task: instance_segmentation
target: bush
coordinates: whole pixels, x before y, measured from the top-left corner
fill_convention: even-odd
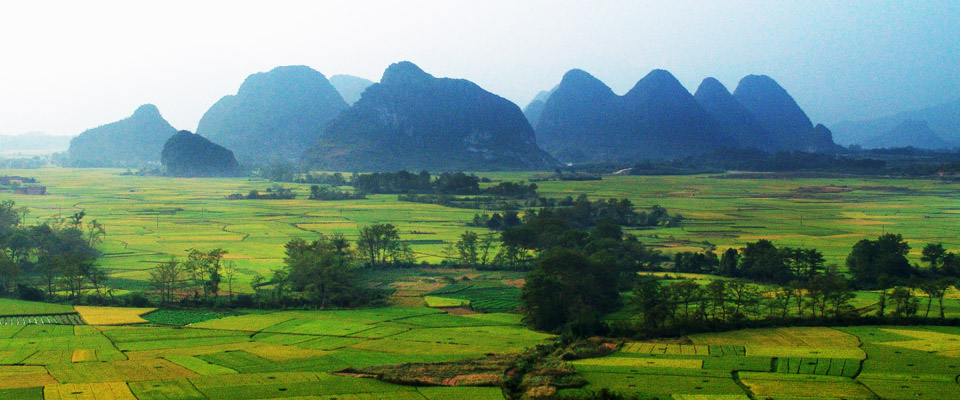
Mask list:
[[[43,291],[39,289],[34,287],[21,284],[18,284],[16,288],[16,295],[18,299],[28,301],[34,301],[41,302],[45,300],[45,295]]]

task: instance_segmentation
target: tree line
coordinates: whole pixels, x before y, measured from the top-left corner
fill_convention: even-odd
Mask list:
[[[285,244],[284,265],[265,275],[256,273],[250,282],[255,293],[235,295],[232,287],[237,272],[232,262],[222,262],[226,251],[220,248],[206,251],[192,250],[185,259],[161,262],[151,269],[151,286],[158,292],[160,304],[177,304],[188,306],[272,307],[297,307],[307,306],[319,308],[354,307],[383,299],[383,294],[375,290],[363,288],[356,275],[362,268],[382,268],[414,264],[414,258],[408,244],[400,240],[398,229],[391,224],[377,224],[361,228],[357,240],[353,243],[340,234],[320,237],[309,242],[296,237]],[[228,297],[222,298],[225,283]]]
[[[864,239],[855,244],[846,260],[849,277],[840,272],[837,266],[827,265],[822,254],[815,249],[778,247],[768,240],[758,240],[743,247],[726,249],[719,258],[714,252],[683,252],[675,254],[673,271],[717,275],[706,284],[690,279],[671,280],[648,276],[636,277],[639,265],[619,266],[615,259],[598,259],[593,252],[600,247],[602,255],[609,251],[593,243],[581,248],[563,240],[541,255],[528,277],[522,296],[525,320],[535,329],[582,335],[610,333],[645,336],[686,333],[748,326],[861,321],[900,321],[917,317],[946,319],[942,306],[947,289],[959,286],[952,264],[958,255],[945,250],[941,244],[929,244],[924,248],[922,260],[930,265],[925,269],[910,265],[906,258],[910,248],[899,234],[884,234],[874,240]],[[857,309],[853,303],[857,290],[875,290],[879,299],[867,309]],[[610,323],[602,322],[604,315],[619,310],[635,316]],[[599,229],[609,230],[608,238],[616,240],[615,223],[577,235],[596,236]],[[625,302],[612,287],[622,288],[629,281],[631,294]],[[931,316],[934,302],[940,311]],[[616,278],[610,271],[622,272]]]
[[[0,202],[0,295],[13,295],[30,300],[41,300],[55,297],[61,292],[71,299],[79,300],[90,292],[98,299],[103,299],[107,294],[104,284],[108,277],[107,272],[98,265],[97,261],[101,254],[95,247],[102,242],[106,232],[104,226],[95,220],[84,223],[85,211],[79,211],[68,217],[56,216],[36,225],[26,225],[28,210],[24,207],[17,207],[14,201],[7,200]]]

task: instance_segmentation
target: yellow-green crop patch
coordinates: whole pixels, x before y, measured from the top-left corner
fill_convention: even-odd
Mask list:
[[[424,300],[427,306],[433,308],[465,307],[470,305],[470,301],[468,300],[451,298],[434,296],[424,296]]]
[[[956,381],[942,380],[926,380],[876,379],[864,378],[860,378],[859,381],[882,398],[889,399],[913,399],[920,398],[943,399],[960,399],[960,388]]]
[[[739,376],[741,382],[748,387],[754,395],[764,398],[792,398],[815,399],[872,399],[876,398],[867,388],[850,378],[809,375],[792,375],[749,372],[742,372]]]
[[[68,305],[55,304],[17,300],[5,298],[0,298],[0,316],[28,316],[59,314],[67,314],[74,313],[73,307]]]
[[[31,209],[28,223],[85,210],[89,219],[96,219],[107,227],[102,264],[116,276],[144,282],[150,278],[145,269],[191,248],[225,248],[240,272],[234,289],[250,294],[249,281],[256,272],[266,275],[283,262],[283,243],[294,237],[312,238],[317,234],[342,233],[353,240],[359,227],[382,222],[397,225],[402,239],[407,240],[422,261],[440,262],[444,248],[466,230],[486,231],[466,226],[479,211],[397,201],[396,195],[374,195],[365,200],[322,202],[307,200],[308,184],[285,184],[298,194],[298,199],[277,201],[230,201],[226,195],[270,186],[270,182],[253,178],[191,179],[121,175],[123,170],[45,168],[27,171],[3,170],[0,174],[29,175],[48,187],[48,196],[19,196],[0,192],[0,199],[13,199]],[[911,244],[943,242],[950,249],[960,248],[960,224],[955,224],[956,205],[960,198],[960,184],[930,180],[801,178],[795,179],[764,179],[703,175],[699,176],[609,176],[600,181],[579,182],[563,181],[537,182],[541,196],[559,198],[584,194],[594,198],[628,198],[639,207],[661,206],[687,217],[682,227],[634,231],[645,243],[671,250],[701,250],[715,244],[720,251],[728,247],[740,247],[758,238],[774,239],[778,245],[816,248],[824,252],[827,262],[841,265],[853,244],[860,239],[874,237],[884,231],[902,233]],[[513,172],[483,175],[515,182],[533,177],[535,173]],[[820,194],[803,188],[846,187],[842,192]],[[120,291],[135,286],[119,280],[107,284]],[[914,245],[910,261],[919,263],[921,246]],[[422,234],[429,234],[429,240],[416,240]]]
[[[746,394],[731,377],[706,377],[666,375],[626,374],[618,373],[583,372],[583,376],[589,383],[584,389],[590,391],[599,391],[604,388],[622,393],[644,396],[670,396],[676,394],[724,395],[742,395]]]
[[[207,398],[197,390],[190,381],[184,378],[172,379],[151,381],[129,382],[128,385],[131,391],[138,400],[166,400],[170,399],[181,400],[204,400]]]

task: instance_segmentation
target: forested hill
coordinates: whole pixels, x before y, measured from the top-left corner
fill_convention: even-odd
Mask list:
[[[459,170],[530,169],[552,168],[555,164],[552,158],[536,146],[533,130],[518,107],[509,101],[486,91],[472,82],[460,79],[436,78],[409,62],[401,62],[392,65],[386,70],[380,82],[367,88],[358,102],[330,123],[321,138],[304,156],[305,162],[315,168],[340,170],[379,171],[404,169],[415,170],[425,169],[442,171]]]

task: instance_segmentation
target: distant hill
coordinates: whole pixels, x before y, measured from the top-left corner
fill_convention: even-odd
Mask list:
[[[180,131],[173,136],[165,143],[161,155],[161,162],[168,175],[183,177],[201,177],[234,176],[238,171],[238,165],[233,152],[199,135],[186,131]]]
[[[625,96],[618,96],[602,82],[584,71],[575,69],[566,73],[558,86],[545,104],[537,126],[537,140],[542,147],[562,161],[578,163],[649,158],[658,159],[685,156],[729,143],[717,123],[683,86],[667,71],[655,70],[642,79]]]
[[[706,78],[702,82],[693,96],[697,101],[721,127],[728,135],[736,141],[737,146],[745,148],[751,147],[766,151],[774,151],[778,149],[778,145],[771,136],[760,124],[756,117],[731,94],[724,85],[714,78]]]
[[[960,99],[931,107],[918,110],[903,112],[897,114],[879,118],[857,121],[844,121],[834,125],[837,143],[847,146],[856,144],[866,148],[886,147],[881,143],[876,143],[871,141],[884,137],[887,133],[892,131],[899,125],[908,120],[925,121],[933,134],[951,147],[960,146]],[[936,148],[928,146],[937,145],[940,141],[935,140],[928,142],[914,142],[912,146],[920,148]]]
[[[151,104],[141,105],[129,118],[85,131],[70,141],[68,164],[75,167],[139,167],[160,161],[160,153],[164,143],[177,132],[161,115],[157,107]]]
[[[554,161],[536,146],[533,130],[518,107],[509,101],[486,91],[470,81],[460,79],[436,78],[409,62],[399,62],[387,68],[380,82],[367,88],[359,101],[329,124],[319,142],[304,154],[304,160],[315,168],[355,171],[429,170],[433,171],[553,168]]]
[[[528,121],[535,130],[546,101],[557,87],[549,91],[540,91],[535,97],[523,110],[523,112]]]
[[[808,117],[786,90],[771,78],[765,75],[748,75],[741,80],[733,94],[734,98],[752,112],[763,129],[769,133],[775,145],[782,150],[797,150],[811,152],[829,152],[839,150],[829,135],[830,131],[824,127],[817,130]]]
[[[862,147],[870,149],[875,148],[890,148],[913,147],[925,149],[950,149],[958,146],[957,143],[948,142],[934,132],[926,121],[911,119],[906,119],[894,127],[890,130],[865,141]]]
[[[247,162],[267,162],[280,159],[297,159],[308,144],[316,141],[326,124],[349,106],[321,73],[305,66],[285,66],[276,68],[268,72],[254,74],[247,77],[236,94],[223,97],[204,114],[198,125],[197,134],[202,135],[235,151],[238,158]]]
[[[349,75],[334,75],[329,78],[330,84],[335,88],[349,105],[353,105],[360,99],[361,95],[366,88],[374,84],[374,82],[367,79]]]
[[[46,154],[68,150],[72,137],[68,136],[60,136],[50,135],[39,132],[30,132],[25,134],[15,135],[0,135],[0,156],[21,153],[27,155]]]

